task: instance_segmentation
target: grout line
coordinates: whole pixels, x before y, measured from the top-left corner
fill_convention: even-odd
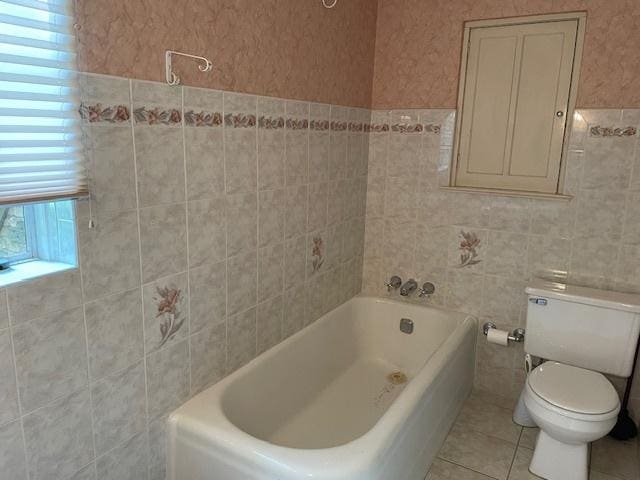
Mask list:
[[[229,375],[229,290],[228,286],[229,280],[228,254],[229,248],[228,208],[227,191],[227,170],[226,161],[227,157],[226,146],[226,129],[225,115],[227,104],[227,93],[222,92],[222,123],[221,127],[222,131],[222,155],[223,177],[223,188],[225,219],[225,251],[224,255],[225,269],[225,313],[224,317],[225,329],[225,351],[224,376]]]
[[[151,455],[150,429],[149,406],[149,396],[147,354],[145,335],[146,331],[144,323],[145,315],[145,310],[143,292],[144,277],[143,276],[143,265],[141,233],[140,208],[136,146],[135,121],[131,117],[131,130],[134,170],[134,174],[137,222],[140,286],[138,286],[141,305],[142,338],[143,356],[142,360],[144,375],[145,403],[145,431],[147,438],[147,452],[148,456],[147,463],[147,479],[150,479],[152,465],[149,459]],[[129,78],[129,94],[130,110],[132,113],[134,108],[133,87],[133,81]]]
[[[191,304],[190,277],[189,273],[191,268],[190,259],[189,224],[189,203],[186,158],[186,138],[185,134],[186,128],[184,115],[185,109],[184,99],[185,93],[185,87],[180,85],[181,101],[181,130],[183,163],[184,185],[185,215],[185,231],[186,253],[186,264],[187,306],[187,333],[186,337],[187,345],[187,354],[189,382],[189,399],[193,394],[192,362],[191,341]]]
[[[459,467],[464,469],[484,476],[488,478],[496,480],[501,480],[496,477],[491,476],[463,465],[455,462],[449,459],[446,459],[441,457],[437,455],[436,458],[440,460]],[[508,476],[507,479],[508,480]]]
[[[82,273],[79,273],[80,279],[80,284],[82,304],[82,310],[85,346],[87,380],[87,387],[89,399],[89,410],[91,425],[91,434],[93,454],[94,469],[97,475],[97,465],[95,462],[97,458],[96,441],[96,434],[94,412],[94,404],[92,392],[92,382],[90,365],[89,340],[86,313],[86,305],[84,297],[84,281]]]
[[[12,353],[12,359],[16,392],[16,401],[18,408],[18,418],[14,421],[19,421],[22,439],[22,446],[25,463],[25,473],[27,480],[31,478],[29,470],[29,461],[27,452],[26,437],[24,427],[24,419],[25,415],[22,407],[22,403],[19,386],[19,380],[18,380],[15,344],[13,337],[13,327],[11,319],[11,311],[6,290],[4,292],[6,301],[8,326],[9,339]]]

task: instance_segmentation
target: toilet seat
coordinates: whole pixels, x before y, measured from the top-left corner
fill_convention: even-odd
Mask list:
[[[538,398],[563,415],[576,417],[603,416],[607,417],[611,414],[616,414],[620,405],[619,397],[611,383],[600,373],[556,362],[545,362],[536,368],[528,375],[527,384],[529,388]]]

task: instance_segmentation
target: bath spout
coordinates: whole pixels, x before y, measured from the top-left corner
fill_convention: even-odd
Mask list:
[[[410,279],[402,285],[400,289],[400,294],[403,296],[408,296],[416,290],[418,286],[416,281],[414,279]]]

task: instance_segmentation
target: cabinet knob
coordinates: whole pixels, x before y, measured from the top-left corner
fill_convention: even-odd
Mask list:
[[[562,111],[557,111],[556,114],[557,117],[562,117],[564,116],[564,112]]]

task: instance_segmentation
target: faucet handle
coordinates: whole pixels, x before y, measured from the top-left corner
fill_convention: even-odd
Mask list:
[[[388,292],[389,292],[393,289],[397,289],[402,285],[402,281],[400,277],[395,275],[391,277],[389,281],[384,284],[387,288]]]
[[[419,297],[424,297],[428,295],[432,295],[435,291],[435,287],[433,283],[429,282],[425,282],[419,292]]]

